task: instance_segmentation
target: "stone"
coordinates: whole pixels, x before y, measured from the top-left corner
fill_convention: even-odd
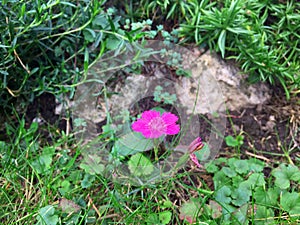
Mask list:
[[[239,110],[242,108],[252,107],[262,104],[271,98],[270,90],[267,85],[263,83],[249,84],[246,83],[245,75],[242,75],[238,68],[228,64],[215,54],[211,54],[210,52],[206,52],[194,61],[192,69],[192,78],[185,77],[181,78],[181,86],[184,87],[177,91],[178,96],[182,104],[187,107],[193,104],[196,100],[198,98],[202,104],[198,104],[195,111],[198,113],[205,114],[214,111],[224,111],[224,107],[223,103],[225,103],[226,108],[230,110]],[[199,89],[199,96],[196,95],[194,90],[196,90]]]

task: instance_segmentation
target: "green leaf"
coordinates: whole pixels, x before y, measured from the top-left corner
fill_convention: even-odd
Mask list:
[[[264,168],[265,163],[262,161],[255,158],[250,158],[248,161],[250,171],[257,172],[262,172]]]
[[[163,211],[165,212],[160,212],[158,215],[160,223],[166,225],[164,224],[168,224],[171,220],[172,216],[172,213],[169,211]]]
[[[239,188],[234,191],[233,191],[231,196],[232,198],[232,203],[237,206],[241,206],[246,203],[250,200],[251,192],[249,189],[243,188]]]
[[[32,122],[29,129],[27,130],[27,134],[25,135],[32,135],[38,130],[38,126],[39,126],[37,122]]]
[[[97,25],[102,27],[100,28],[107,29],[108,25],[109,27],[109,21],[108,23],[106,16],[105,18],[105,14],[99,14],[101,15],[97,15],[92,22],[93,25]]]
[[[81,187],[83,188],[87,188],[91,186],[95,179],[95,176],[88,173],[87,172],[84,176],[83,180],[81,182]]]
[[[289,213],[291,215],[299,215],[300,209],[300,193],[295,192],[289,193],[291,192],[286,192],[281,196],[280,201],[280,203],[283,209]]]
[[[111,50],[115,50],[116,49],[121,45],[122,41],[114,37],[109,37],[106,41],[106,45],[107,49]]]
[[[280,165],[280,166],[272,171],[272,175],[276,178],[275,181],[275,185],[281,188],[282,189],[286,189],[290,187],[290,181],[297,181],[299,184],[300,178],[300,172],[298,167],[290,164],[289,165],[281,164]]]
[[[88,42],[94,42],[96,35],[95,31],[91,30],[93,29],[85,28],[87,29],[83,30],[84,39]]]
[[[233,187],[239,187],[239,185],[243,182],[245,182],[245,179],[242,177],[238,175],[234,177],[232,177],[232,181]]]
[[[84,157],[84,161],[82,162],[81,163],[79,167],[82,169],[84,169],[86,173],[88,173],[92,175],[98,174],[102,174],[104,172],[105,166],[99,162],[101,162],[101,157],[100,157],[96,155],[92,155],[88,154]]]
[[[256,189],[255,187],[255,191],[253,195],[253,196],[256,202],[256,204],[263,205],[273,206],[277,206],[278,202],[277,200],[279,196],[280,192],[280,190],[275,190],[280,188],[270,188],[267,190],[266,190],[262,187],[257,187]]]
[[[214,194],[215,194],[215,197],[216,201],[220,202],[221,203],[225,203],[227,204],[231,202],[231,191],[230,187],[226,186],[221,187],[220,189],[216,190]]]
[[[196,222],[196,218],[199,213],[201,206],[198,199],[194,199],[189,200],[189,201],[182,204],[179,210],[180,211],[180,215],[179,216],[180,220],[186,220],[191,224]]]
[[[251,35],[252,32],[246,29],[238,28],[231,28],[229,27],[225,29],[227,29],[227,30],[233,33],[238,34],[246,34]]]
[[[260,225],[275,224],[274,221],[273,216],[274,218],[274,211],[270,208],[264,207],[266,206],[258,205],[256,210],[255,217],[255,223],[256,225]]]
[[[219,36],[218,41],[218,46],[221,52],[222,57],[224,58],[225,54],[225,46],[226,34],[226,30],[222,30]]]
[[[226,145],[230,147],[237,147],[239,144],[237,139],[230,135],[228,136],[226,136],[225,139]]]
[[[248,208],[248,204],[245,204],[243,205],[234,212],[233,215],[235,218],[236,219],[238,220],[239,224],[246,224],[244,225],[248,224],[247,215]]]
[[[71,183],[67,180],[63,180],[60,184],[61,188],[58,189],[61,194],[62,196],[63,194],[63,196],[71,190]]]
[[[217,173],[215,172],[219,171],[219,169],[215,164],[210,162],[211,163],[206,163],[205,166],[206,171],[209,173]]]
[[[210,155],[210,149],[208,144],[204,142],[203,143],[204,145],[202,149],[201,150],[194,153],[199,161],[204,161],[208,159]]]
[[[160,221],[157,214],[156,213],[152,213],[146,218],[145,223],[146,221],[147,225],[160,224]]]
[[[248,161],[246,160],[238,160],[234,161],[233,165],[235,169],[235,171],[239,173],[240,174],[245,174],[249,172],[249,170]]]
[[[38,213],[37,220],[37,225],[56,225],[58,223],[59,219],[57,215],[55,215],[55,210],[53,206],[49,205],[40,209]]]
[[[165,200],[162,206],[160,207],[164,209],[167,208],[172,208],[173,204],[170,200],[166,200],[166,202]]]
[[[154,146],[153,140],[144,138],[140,133],[132,132],[131,132],[122,136],[116,141],[115,145],[118,150],[118,154],[122,156],[132,155],[138,152],[143,152],[153,148]]]
[[[223,167],[222,170],[227,177],[231,178],[236,176],[237,175],[235,171],[229,167]]]
[[[153,164],[152,163],[147,157],[140,153],[136,153],[138,154],[133,155],[128,162],[128,165],[130,172],[136,176],[144,176],[149,175],[153,172],[154,168]]]
[[[35,169],[37,173],[42,174],[46,173],[51,167],[52,159],[55,152],[55,147],[51,146],[52,147],[45,147],[42,152],[42,153],[37,159],[33,161],[31,165]]]
[[[213,178],[215,189],[219,189],[221,187],[225,185],[231,185],[231,180],[226,177],[226,176],[222,170],[220,171],[216,172]]]
[[[256,187],[257,186],[264,186],[266,182],[265,183],[264,174],[262,173],[254,173],[250,175],[246,182],[249,183],[249,187],[252,188]]]
[[[187,161],[191,158],[190,157],[188,153],[184,154],[178,159],[178,160],[174,169],[178,169],[184,167],[182,166],[186,165]]]

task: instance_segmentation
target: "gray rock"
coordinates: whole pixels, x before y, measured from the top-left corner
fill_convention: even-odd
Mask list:
[[[227,64],[215,54],[207,52],[194,61],[192,69],[192,78],[183,77],[181,80],[181,86],[184,87],[177,91],[181,103],[187,107],[193,105],[198,97],[201,104],[197,104],[195,111],[198,113],[205,114],[214,111],[224,111],[224,103],[225,101],[226,108],[232,110],[238,110],[242,108],[252,107],[256,105],[262,104],[271,98],[270,91],[266,85],[262,83],[252,84],[247,84],[245,81],[245,75],[242,75],[238,68],[231,65]],[[195,94],[197,89],[199,89],[199,95]]]

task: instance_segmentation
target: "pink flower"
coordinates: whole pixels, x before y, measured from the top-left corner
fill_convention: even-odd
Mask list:
[[[204,146],[203,142],[202,144],[202,139],[199,137],[198,137],[193,141],[192,141],[188,148],[189,152],[192,153],[196,151],[201,150]]]
[[[196,155],[192,153],[190,154],[190,158],[194,163],[194,164],[200,168],[202,167],[199,162]]]
[[[177,116],[169,112],[164,112],[161,116],[159,111],[150,110],[142,113],[141,118],[140,118],[132,124],[132,129],[137,132],[141,132],[144,137],[147,138],[158,138],[163,135],[173,135],[179,133],[180,129],[180,126],[175,122],[179,119],[178,118]]]
[[[195,152],[202,149],[204,145],[202,142],[201,138],[199,137],[198,137],[189,145],[188,149],[190,153],[190,158],[195,164],[197,166],[200,168],[202,167],[199,162],[196,155],[193,153]]]

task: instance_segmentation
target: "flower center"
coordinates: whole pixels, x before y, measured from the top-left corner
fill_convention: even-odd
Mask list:
[[[166,125],[162,119],[163,118],[158,117],[157,118],[153,118],[149,123],[149,125],[148,123],[150,129],[153,131],[158,131],[164,133],[166,132]]]

